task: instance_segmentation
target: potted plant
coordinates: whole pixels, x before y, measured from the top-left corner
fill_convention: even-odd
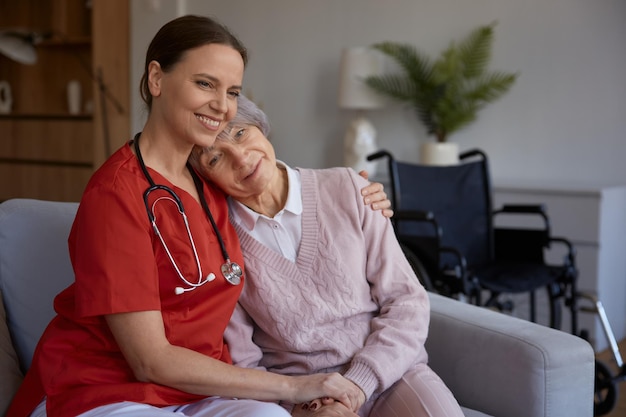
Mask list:
[[[507,92],[515,82],[517,74],[497,71],[488,73],[487,68],[491,55],[494,23],[474,29],[461,43],[452,43],[434,61],[409,44],[388,41],[372,45],[373,48],[390,57],[398,63],[402,73],[388,74],[365,77],[365,83],[373,89],[396,100],[409,103],[415,110],[419,119],[426,126],[428,134],[436,138],[435,144],[423,144],[420,154],[423,163],[448,164],[458,160],[458,147],[448,141],[450,135],[476,120],[478,111]],[[431,151],[426,146],[446,147],[453,158],[445,157],[441,160],[427,161]]]

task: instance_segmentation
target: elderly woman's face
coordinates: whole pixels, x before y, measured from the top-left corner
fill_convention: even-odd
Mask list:
[[[262,194],[268,187],[278,174],[274,149],[269,141],[257,127],[246,125],[229,127],[220,135],[212,147],[197,150],[199,166],[202,174],[228,194],[238,200],[244,199]]]

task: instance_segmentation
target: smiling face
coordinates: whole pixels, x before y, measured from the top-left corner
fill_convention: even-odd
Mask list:
[[[275,190],[281,185],[281,177],[277,168],[274,148],[269,141],[257,127],[249,125],[235,125],[227,131],[223,132],[211,147],[203,149],[195,149],[199,169],[204,176],[218,186],[225,192],[237,200],[244,202],[249,199],[256,199],[264,194]]]
[[[186,51],[179,62],[174,65],[168,72],[164,72],[158,62],[152,61],[149,65],[149,88],[153,99],[150,119],[161,120],[158,127],[163,133],[194,145],[211,146],[218,134],[236,114],[237,106],[237,98],[240,93],[244,69],[244,62],[239,52],[228,45],[216,44],[208,44]]]

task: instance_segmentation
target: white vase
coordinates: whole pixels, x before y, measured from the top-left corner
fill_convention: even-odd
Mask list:
[[[459,162],[459,151],[458,144],[446,142],[442,143],[438,142],[425,142],[420,147],[420,163],[426,165],[434,165],[439,166],[454,165]]]
[[[12,94],[10,84],[6,81],[2,80],[4,81],[0,81],[0,114],[7,114],[11,112],[12,106]]]
[[[70,114],[75,115],[80,114],[82,105],[82,94],[80,81],[74,80],[67,83],[67,98],[68,110]]]

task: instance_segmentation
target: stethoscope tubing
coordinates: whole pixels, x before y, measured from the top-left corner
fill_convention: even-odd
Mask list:
[[[149,186],[142,195],[149,221],[154,231],[164,248],[168,257],[179,277],[189,288],[176,287],[175,291],[177,295],[197,288],[213,280],[215,276],[212,272],[204,278],[199,257],[182,201],[173,189],[164,185],[155,183],[148,171],[142,156],[138,143],[141,133],[137,133],[134,139],[134,149],[143,173],[148,182]],[[168,199],[174,202],[184,221],[186,230],[197,266],[199,275],[197,283],[193,283],[186,279],[174,259],[156,223],[156,218],[154,214],[154,206],[162,199]],[[193,179],[203,210],[207,216],[218,240],[224,263],[221,267],[221,271],[226,281],[233,285],[237,285],[241,282],[242,270],[238,264],[231,261],[223,239],[206,201],[202,182],[188,162],[187,167]],[[161,189],[171,197],[161,197],[156,199],[152,205],[149,204],[149,195],[153,192]]]
[[[190,286],[200,286],[207,282],[211,281],[214,278],[214,274],[209,274],[205,280],[203,280],[203,275],[201,266],[195,243],[191,234],[187,216],[184,212],[179,210],[184,222],[188,237],[194,256],[199,274],[197,283],[192,283],[185,278],[174,259],[156,223],[156,219],[153,214],[156,203],[162,199],[171,199],[167,197],[160,197],[155,200],[152,205],[152,218],[151,223],[154,231],[164,248],[164,249],[177,273],[184,283]],[[213,278],[208,277],[213,276]]]

